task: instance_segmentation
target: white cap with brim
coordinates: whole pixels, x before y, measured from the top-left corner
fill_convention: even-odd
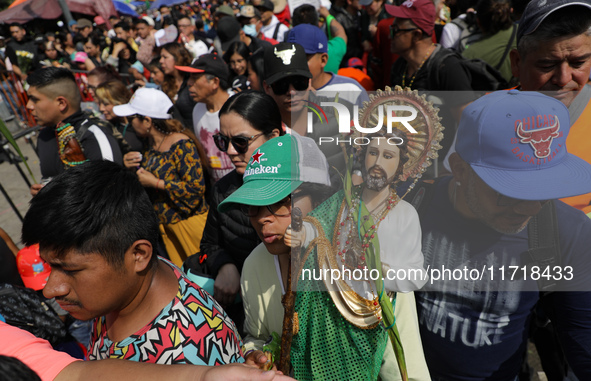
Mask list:
[[[152,88],[140,88],[133,95],[128,104],[119,105],[113,107],[113,113],[118,116],[123,117],[129,116],[137,114],[157,119],[170,119],[169,109],[173,106],[173,103],[165,93],[159,90]]]

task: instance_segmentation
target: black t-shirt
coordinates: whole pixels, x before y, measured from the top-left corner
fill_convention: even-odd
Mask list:
[[[186,75],[180,88],[177,94],[177,99],[175,105],[182,118],[181,123],[187,128],[193,129],[193,110],[196,104],[196,103],[192,98],[189,92],[189,88],[187,84],[190,75]]]
[[[454,55],[448,56],[438,68],[433,68],[428,64],[441,54],[445,54],[444,48],[435,49],[429,58],[427,59],[416,74],[414,81],[412,81],[412,77],[405,77],[405,86],[408,86],[411,81],[414,82],[410,88],[420,90],[445,91],[472,91],[470,78],[460,63],[460,60]],[[402,86],[402,79],[407,67],[407,63],[405,59],[401,57],[392,65],[391,81],[392,85],[398,85]],[[438,82],[430,80],[431,70],[438,70]]]
[[[461,64],[459,58],[454,55],[448,56],[437,68],[430,65],[439,54],[445,54],[445,48],[438,46],[416,73],[414,80],[406,75],[404,86],[421,91],[434,91],[434,97],[428,97],[440,110],[438,115],[442,118],[441,123],[445,127],[444,138],[442,142],[443,150],[439,157],[444,157],[452,142],[456,129],[457,123],[450,108],[467,104],[475,100],[475,96],[472,92],[471,81],[469,76]],[[407,61],[401,57],[392,65],[391,80],[392,88],[396,85],[403,86],[402,79],[407,67]],[[437,80],[431,78],[437,69]],[[412,80],[412,86],[409,85]]]
[[[64,123],[70,123],[77,132],[84,126],[89,128],[79,141],[87,160],[110,160],[122,165],[122,155],[118,142],[113,136],[112,127],[106,122],[93,117],[83,111],[79,111],[63,120]],[[65,166],[59,156],[58,143],[55,132],[54,126],[41,129],[38,138],[37,150],[39,156],[42,178],[51,178],[61,173],[65,170]]]
[[[18,271],[16,259],[13,253],[9,248],[3,239],[0,239],[0,284],[8,283],[13,285],[24,286],[24,285]]]
[[[39,55],[38,48],[35,42],[31,40],[24,39],[21,41],[12,40],[7,44],[6,51],[6,55],[12,64],[18,66],[21,71],[26,74],[37,69],[39,65]]]

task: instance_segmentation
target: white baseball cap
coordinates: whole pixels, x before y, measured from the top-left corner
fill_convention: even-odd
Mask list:
[[[154,88],[140,88],[133,95],[128,104],[119,105],[112,108],[115,115],[123,117],[137,114],[157,119],[170,119],[171,115],[168,113],[173,104],[169,97],[163,92]]]

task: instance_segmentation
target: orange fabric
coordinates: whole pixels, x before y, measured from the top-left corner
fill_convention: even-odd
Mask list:
[[[28,0],[17,0],[15,1],[10,5],[9,6],[8,8],[11,8]]]
[[[587,105],[583,112],[572,126],[566,141],[568,152],[575,155],[589,163],[591,163],[591,131],[590,127],[591,123],[591,100]],[[581,210],[585,213],[591,212],[591,193],[562,199],[560,200],[576,208]]]
[[[356,68],[342,68],[338,70],[338,75],[340,75],[351,78],[355,80],[367,91],[375,91],[374,81],[363,71]]]
[[[9,356],[17,358],[38,374],[42,381],[51,381],[66,367],[73,362],[78,360],[63,352],[55,351],[47,341],[36,337],[32,334],[28,332],[0,321],[0,355]]]

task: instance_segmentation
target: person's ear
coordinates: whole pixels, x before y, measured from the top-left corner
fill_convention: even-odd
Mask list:
[[[460,184],[468,184],[469,177],[471,170],[469,164],[464,161],[456,152],[455,152],[450,155],[449,159],[449,163],[452,174],[455,182]]]
[[[273,95],[271,86],[267,84],[266,80],[263,80],[263,86],[266,94],[270,95],[271,96]]]
[[[220,88],[220,79],[218,77],[214,77],[214,78],[210,80],[210,82],[214,90],[218,90],[216,89]]]
[[[152,245],[148,240],[136,240],[128,250],[133,256],[133,266],[134,272],[139,273],[144,271],[150,267],[152,255],[155,255]]]
[[[276,128],[271,132],[270,136],[269,134],[269,139],[270,139],[280,136],[280,130]]]
[[[520,78],[520,67],[522,63],[522,59],[517,49],[512,49],[510,52],[509,57],[510,55],[511,68],[512,76],[515,78]]]
[[[321,56],[321,66],[324,70],[325,65],[326,66],[328,59],[328,54],[326,53],[322,53]]]
[[[58,107],[60,112],[65,112],[68,110],[69,106],[69,102],[67,98],[63,96],[59,96],[55,98],[55,101]]]

